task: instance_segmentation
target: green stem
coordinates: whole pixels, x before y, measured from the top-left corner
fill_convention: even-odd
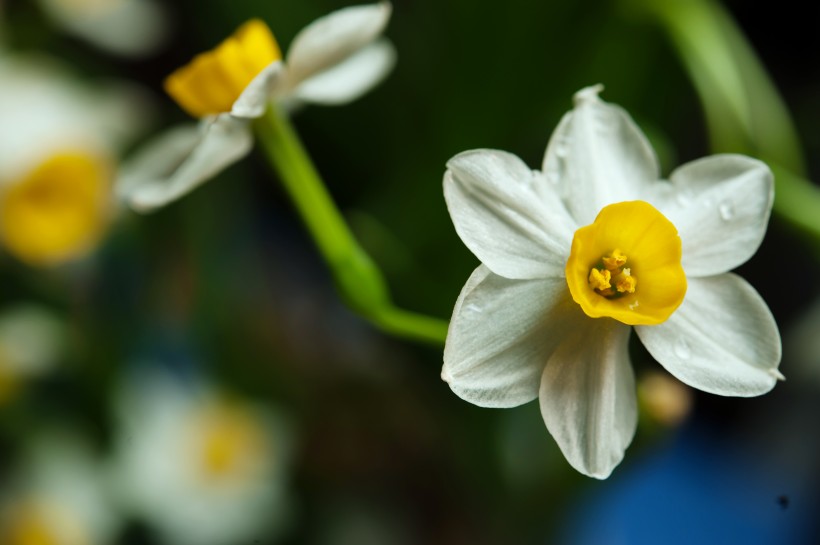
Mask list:
[[[254,128],[265,153],[279,176],[322,256],[330,268],[339,291],[349,306],[382,330],[400,336],[434,344],[443,344],[447,332],[447,321],[398,309],[391,303],[387,285],[381,272],[354,237],[326,189],[324,184],[287,117],[279,112],[275,104],[271,104],[264,116],[254,122]]]
[[[804,177],[805,165],[798,136],[786,107],[754,51],[731,17],[718,3],[711,0],[638,0],[633,2],[655,18],[666,31],[692,80],[703,105],[713,150],[717,152],[735,152],[758,156],[769,163],[775,173],[775,196],[774,211],[789,223],[820,241],[820,189]]]

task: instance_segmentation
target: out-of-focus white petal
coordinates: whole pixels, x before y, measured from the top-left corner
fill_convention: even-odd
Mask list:
[[[58,63],[46,57],[34,55],[16,56],[4,55],[0,52],[0,139],[0,182],[16,181],[51,155],[68,150],[89,151],[96,154],[109,148],[105,134],[100,132],[97,115],[93,107],[92,97],[97,98]]]
[[[78,2],[74,0],[40,0],[43,9],[50,17],[67,31],[88,42],[110,52],[124,56],[140,57],[154,52],[163,42],[168,34],[167,15],[163,5],[152,0],[98,0],[91,2]]]
[[[123,167],[121,177],[117,183],[118,193],[135,209],[144,213],[170,203],[191,191],[249,153],[252,147],[253,138],[247,121],[235,118],[227,114],[203,121],[199,134],[194,138],[189,128],[179,128],[161,137]]]
[[[757,160],[742,155],[715,155],[688,163],[675,170],[670,177],[671,184],[660,188],[666,193],[658,203],[660,209],[677,228],[682,240],[682,264],[688,276],[699,277],[723,273],[740,265],[755,253],[764,237],[773,201],[773,175],[768,166]]]
[[[556,196],[550,201],[542,198],[535,186],[545,183],[539,173],[533,171],[514,155],[497,150],[474,150],[461,153],[450,160],[444,178],[444,193],[448,208],[458,234],[470,250],[493,272],[506,278],[519,279],[553,277],[563,277],[567,258],[575,226]]]
[[[778,370],[781,354],[780,336],[774,319],[766,304],[752,286],[736,275],[729,273],[711,277],[689,279],[688,290],[683,303],[666,322],[655,326],[637,326],[636,332],[651,355],[679,380],[695,388],[718,395],[749,397],[767,393],[782,376]]]
[[[231,115],[241,118],[256,118],[262,116],[266,110],[268,101],[277,83],[278,78],[282,75],[283,65],[282,61],[275,61],[260,72],[247,86],[232,106]]]
[[[477,268],[466,283],[456,304],[445,344],[442,377],[459,397],[477,405],[487,407],[513,407],[530,401],[538,395],[538,384],[543,369],[550,355],[566,333],[584,319],[582,312],[570,298],[563,278],[528,280],[509,280],[495,275],[482,265]]]
[[[637,423],[637,406],[634,376],[627,351],[630,328],[613,320],[604,318],[587,321],[584,327],[577,328],[568,335],[550,358],[542,375],[539,398],[542,415],[548,429],[555,439],[568,462],[577,470],[589,476],[601,479],[606,478],[620,462],[634,435]]]
[[[347,7],[331,13],[316,20],[306,27],[294,38],[287,55],[287,61],[289,82],[292,88],[307,78],[327,69],[343,60],[377,38],[383,31],[390,17],[392,8],[389,2],[381,2],[374,4]]]
[[[131,143],[139,136],[154,125],[157,118],[153,96],[144,88],[129,82],[121,81],[104,81],[94,88],[94,93],[89,95],[88,99],[89,105],[88,109],[93,112],[93,118],[89,118],[89,123],[94,122],[98,128],[99,132],[108,140],[111,149],[118,151]]]
[[[30,304],[26,304],[2,311],[0,318],[0,366],[7,366],[14,372],[23,375],[38,375],[48,370],[58,362],[65,345],[66,328],[64,323],[52,312],[43,307]]]
[[[597,97],[603,86],[587,87],[575,94],[575,108],[565,115],[550,139],[543,162],[543,171],[547,180],[555,184],[564,197],[571,214],[580,226],[591,224],[603,206],[613,203],[638,199],[647,194],[652,183],[656,182],[659,176],[657,160],[653,150],[644,135],[622,108],[602,101]]]
[[[395,49],[389,41],[382,39],[363,48],[346,59],[330,68],[306,79],[293,91],[293,96],[305,102],[329,105],[336,105],[350,102],[358,98],[381,82],[394,66],[396,57]]]

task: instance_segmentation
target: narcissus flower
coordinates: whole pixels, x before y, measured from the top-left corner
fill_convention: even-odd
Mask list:
[[[285,107],[292,107],[301,103],[342,104],[354,100],[380,82],[393,66],[396,57],[392,44],[379,37],[387,25],[392,9],[388,2],[344,8],[315,21],[301,31],[294,40],[286,58],[282,58],[278,44],[267,25],[258,19],[249,21],[213,50],[202,54],[166,78],[165,90],[188,113],[201,120],[199,127],[177,127],[165,134],[135,157],[117,184],[120,195],[138,210],[147,211],[164,205],[182,196],[249,153],[253,142],[249,121],[264,114],[268,101],[273,99]]]
[[[113,473],[123,505],[156,529],[163,543],[171,545],[228,545],[251,542],[260,535],[272,536],[287,520],[286,485],[290,451],[290,437],[284,420],[269,408],[234,395],[228,395],[200,383],[185,383],[166,373],[155,371],[132,375],[119,391],[116,403],[119,426]]]
[[[605,479],[623,458],[637,425],[635,382],[626,344],[633,328],[650,354],[681,382],[710,393],[731,396],[757,396],[770,390],[779,378],[781,346],[778,328],[764,301],[746,281],[729,272],[752,256],[764,237],[773,199],[773,176],[765,163],[740,155],[718,155],[687,163],[661,181],[655,153],[625,110],[599,100],[600,85],[576,93],[574,109],[562,119],[547,147],[542,171],[534,171],[512,154],[491,150],[468,151],[450,159],[444,178],[444,193],[457,233],[482,263],[469,278],[456,303],[445,347],[442,377],[459,397],[484,407],[513,407],[539,398],[543,419],[570,464],[584,474]]]
[[[93,248],[105,232],[114,213],[112,186],[118,148],[142,125],[139,99],[132,90],[119,86],[92,88],[82,85],[56,63],[43,57],[0,55],[0,118],[3,122],[0,126],[0,242],[5,250],[26,263],[40,266],[57,265],[81,256]]]

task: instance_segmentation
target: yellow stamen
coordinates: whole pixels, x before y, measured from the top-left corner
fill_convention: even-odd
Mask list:
[[[600,270],[596,268],[591,268],[588,280],[593,289],[602,291],[610,288],[611,286],[610,279],[611,281],[611,274],[609,270]]]
[[[110,171],[107,165],[97,158],[81,153],[66,153],[53,156],[38,167],[20,182],[12,182],[0,201],[0,238],[7,250],[21,260],[34,265],[45,265],[56,264],[78,256],[88,250],[101,236],[108,222],[110,190]]]
[[[233,104],[252,80],[266,67],[281,58],[281,53],[273,34],[265,23],[255,18],[245,23],[232,35],[211,51],[199,55],[190,63],[180,68],[165,79],[165,90],[181,107],[194,117],[200,117],[230,111]]]
[[[640,201],[613,204],[603,208],[593,223],[576,231],[565,271],[569,289],[573,299],[587,315],[594,318],[609,317],[630,325],[652,325],[664,322],[681,303],[686,291],[686,279],[681,263],[681,242],[675,226],[650,204]],[[623,267],[629,261],[630,267]]]
[[[615,286],[618,293],[634,293],[636,288],[637,282],[636,278],[630,274],[630,269],[626,268],[615,279],[616,283]]]
[[[606,269],[611,271],[622,268],[626,264],[627,260],[627,256],[622,253],[620,249],[614,249],[610,256],[605,256],[601,259]]]

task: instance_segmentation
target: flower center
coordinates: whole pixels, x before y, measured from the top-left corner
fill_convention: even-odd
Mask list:
[[[224,401],[218,401],[209,405],[197,418],[194,447],[198,452],[201,474],[207,480],[219,481],[226,478],[235,477],[253,469],[268,455],[261,423],[251,413],[240,406]]]
[[[624,266],[627,261],[627,256],[618,249],[614,249],[610,254],[602,256],[600,262],[590,269],[588,280],[590,285],[598,294],[607,298],[612,298],[635,292],[637,281],[636,277],[632,275],[631,269]]]
[[[566,278],[571,295],[587,315],[594,318],[609,317],[630,325],[652,325],[664,322],[682,302],[686,291],[686,279],[681,263],[681,241],[673,224],[650,204],[642,201],[631,201],[613,204],[603,208],[593,223],[576,231],[566,267]],[[638,282],[636,271],[640,271],[640,288]]]
[[[110,169],[102,160],[84,153],[68,152],[51,157],[18,182],[12,182],[0,201],[0,236],[5,247],[19,259],[34,265],[45,265],[58,263],[81,254],[99,239],[107,224],[110,189]]]
[[[194,117],[201,117],[230,111],[234,103],[253,79],[264,69],[272,63],[281,59],[281,53],[273,34],[265,23],[255,18],[245,23],[232,35],[212,50],[198,55],[188,64],[180,68],[167,77],[164,84],[166,92],[185,110]]]
[[[9,545],[58,545],[62,543],[69,543],[83,545],[92,543],[87,535],[70,514],[55,505],[39,502],[23,501],[12,508],[7,521],[0,517],[0,542]]]

